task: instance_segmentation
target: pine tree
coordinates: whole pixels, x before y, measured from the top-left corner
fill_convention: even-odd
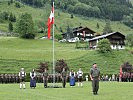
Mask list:
[[[108,21],[105,26],[103,30],[103,34],[107,34],[113,32],[110,25],[110,21]]]
[[[12,32],[13,30],[13,25],[10,20],[8,27],[9,32]]]
[[[74,18],[73,14],[71,14],[71,19]]]
[[[99,23],[97,23],[97,27],[96,25],[97,29],[99,29],[100,25],[99,27]]]

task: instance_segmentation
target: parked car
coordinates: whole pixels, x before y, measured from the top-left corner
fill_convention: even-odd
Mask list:
[[[79,42],[79,38],[77,37],[69,39],[68,38],[68,42],[73,43],[77,42],[78,40]]]
[[[59,40],[59,42],[66,42],[66,39],[61,39],[63,40]]]

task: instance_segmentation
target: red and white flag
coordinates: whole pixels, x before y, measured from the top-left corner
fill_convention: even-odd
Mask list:
[[[50,39],[51,27],[52,24],[54,24],[54,1],[53,3],[52,10],[48,19],[47,25],[48,29],[48,39]]]

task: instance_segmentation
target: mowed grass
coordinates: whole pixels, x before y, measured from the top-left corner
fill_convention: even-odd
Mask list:
[[[27,71],[29,71],[33,68],[36,68],[40,62],[48,61],[52,62],[52,41],[50,40],[26,40],[17,38],[9,37],[1,37],[0,40],[0,52],[1,50],[0,57],[0,66],[1,70],[0,72],[2,73],[18,72],[18,70],[22,67],[26,68]],[[67,60],[76,58],[80,56],[82,56],[86,54],[86,51],[76,50],[75,49],[75,44],[61,44],[57,42],[55,42],[55,59],[62,59]]]
[[[30,89],[29,84],[30,83],[26,83],[26,88],[25,90],[21,89],[19,89],[19,84],[0,84],[0,100],[132,100],[133,96],[132,92],[133,88],[133,83],[128,83],[110,82],[100,82],[100,84],[99,95],[94,96],[92,93],[92,91],[91,82],[84,82],[83,85],[85,86],[81,87],[76,86],[72,88],[71,88],[68,83],[66,88],[45,88],[44,89],[43,84],[37,83],[37,85],[36,89]],[[60,82],[58,85],[61,86]]]
[[[27,73],[29,73],[32,69],[33,68],[38,68],[40,62],[49,61],[50,63],[50,68],[49,72],[51,73],[52,65],[52,40],[42,40],[38,39],[32,40],[27,40],[14,37],[0,37],[0,73],[18,73],[21,67],[24,67]],[[77,70],[81,67],[84,72],[84,73],[88,73],[92,65],[92,64],[96,62],[100,68],[101,72],[102,73],[107,74],[113,74],[113,73],[117,74],[119,71],[120,65],[127,61],[132,64],[133,64],[133,54],[129,53],[131,52],[127,50],[113,51],[112,53],[106,54],[101,54],[99,53],[95,50],[87,50],[75,49],[75,44],[73,43],[60,43],[55,41],[55,61],[60,59],[64,59],[67,63],[70,69],[72,69],[75,71],[79,71]]]

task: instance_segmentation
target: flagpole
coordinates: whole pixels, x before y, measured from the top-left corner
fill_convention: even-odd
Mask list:
[[[54,22],[53,24],[53,86],[55,86],[55,49],[54,36]],[[53,3],[53,8],[54,6],[54,1]]]

